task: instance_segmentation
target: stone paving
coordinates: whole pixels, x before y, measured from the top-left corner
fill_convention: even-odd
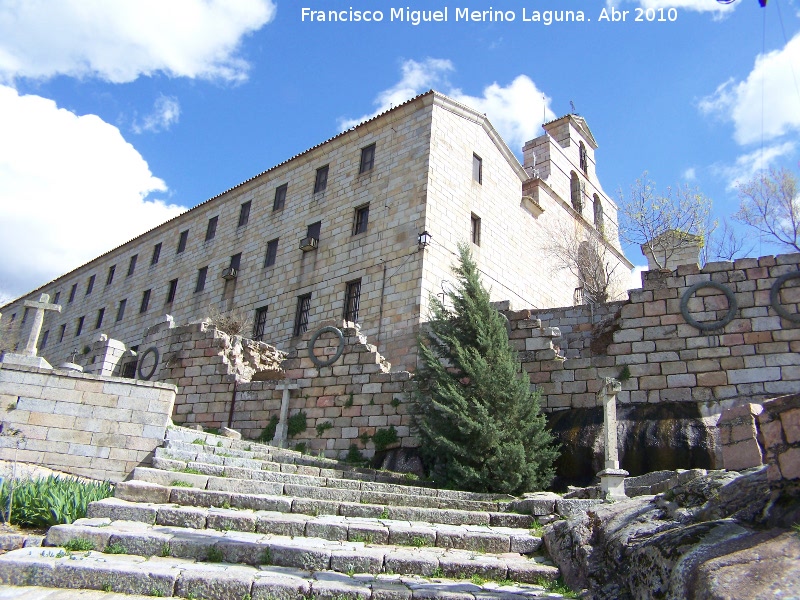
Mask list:
[[[435,489],[397,474],[364,469],[277,448],[172,427],[163,448],[157,450],[153,468],[136,468],[129,481],[116,485],[115,497],[90,504],[87,518],[49,529],[43,547],[14,550],[0,557],[0,583],[15,586],[86,589],[164,597],[293,600],[301,597],[336,600],[397,600],[419,598],[466,600],[542,597],[557,598],[542,586],[558,577],[559,571],[541,552],[533,515],[511,512],[513,497]],[[4,597],[51,598],[45,590],[41,595]],[[515,502],[523,509],[537,500]],[[80,539],[81,551],[71,550]]]

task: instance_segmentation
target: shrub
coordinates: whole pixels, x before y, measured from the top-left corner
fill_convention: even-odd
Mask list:
[[[301,410],[297,413],[289,417],[287,421],[287,433],[289,437],[293,437],[303,432],[307,429],[307,417],[305,412]]]
[[[329,421],[325,421],[327,422],[320,423],[316,425],[317,437],[321,437],[325,432],[333,427],[333,423]]]
[[[396,443],[399,439],[395,428],[392,424],[388,429],[378,429],[372,438],[376,451],[380,452],[386,449],[390,445]]]
[[[274,439],[279,419],[276,415],[273,415],[258,437],[256,441],[263,443],[270,443]]]
[[[109,482],[83,482],[72,478],[52,475],[45,478],[21,480],[15,481],[13,487],[13,499],[10,522],[25,527],[43,528],[58,524],[69,524],[77,519],[86,517],[86,510],[89,503],[109,497],[113,494],[113,485]],[[0,506],[4,511],[7,507],[10,492],[9,481],[4,481],[0,489]]]
[[[75,538],[70,540],[63,546],[65,550],[72,552],[73,551],[89,551],[94,550],[94,545],[92,541],[88,539],[82,538]]]
[[[348,463],[353,464],[364,464],[365,460],[361,452],[355,444],[351,444],[349,448],[348,452],[344,460]]]

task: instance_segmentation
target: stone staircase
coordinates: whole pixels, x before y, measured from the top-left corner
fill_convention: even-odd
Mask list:
[[[103,590],[165,597],[242,599],[397,600],[438,597],[456,600],[560,596],[545,589],[560,573],[541,553],[533,515],[511,512],[513,497],[435,489],[393,473],[357,468],[329,459],[312,457],[288,450],[177,428],[169,428],[165,445],[157,450],[152,468],[136,467],[129,480],[116,486],[114,497],[90,504],[87,518],[49,529],[44,547],[15,550],[0,557],[0,583]]]

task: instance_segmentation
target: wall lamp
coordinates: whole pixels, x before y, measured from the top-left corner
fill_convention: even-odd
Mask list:
[[[432,238],[431,234],[425,230],[422,233],[418,234],[418,242],[419,250],[422,251],[429,245]]]

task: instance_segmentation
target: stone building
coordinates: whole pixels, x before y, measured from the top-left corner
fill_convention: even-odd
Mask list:
[[[24,332],[27,318],[21,301],[45,293],[64,310],[46,316],[38,351],[54,365],[83,355],[101,332],[135,350],[147,328],[169,313],[180,324],[207,317],[210,311],[240,310],[253,317],[253,337],[290,351],[302,332],[326,320],[353,321],[396,367],[414,369],[415,330],[427,314],[428,298],[449,288],[458,241],[469,241],[493,298],[528,308],[572,305],[579,279],[554,267],[544,251],[556,231],[572,230],[579,236],[595,227],[602,230],[611,257],[627,270],[631,266],[619,249],[615,203],[604,193],[595,173],[595,141],[584,119],[572,113],[544,125],[544,134],[524,145],[522,165],[484,115],[431,90],[275,166],[39,288],[0,309],[6,331]],[[424,231],[432,237],[424,251],[418,241]]]

